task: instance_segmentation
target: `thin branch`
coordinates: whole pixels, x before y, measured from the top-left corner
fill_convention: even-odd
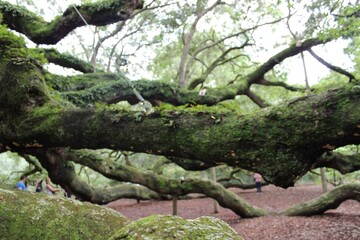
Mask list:
[[[247,96],[256,104],[261,108],[264,108],[269,106],[259,97],[248,89],[245,91],[245,95]]]
[[[196,30],[197,25],[201,18],[209,12],[213,10],[214,8],[220,4],[222,4],[220,0],[217,0],[209,7],[198,13],[196,18],[191,26],[189,33],[185,36],[184,34],[184,46],[181,57],[179,67],[178,73],[179,75],[179,82],[180,86],[185,87],[186,83],[185,75],[186,71],[185,67],[186,59],[190,49],[191,43],[192,40]]]
[[[257,84],[267,86],[277,86],[282,87],[288,90],[293,91],[299,91],[303,90],[303,88],[299,88],[294,86],[292,86],[280,81],[269,81],[264,78],[262,79],[255,84]]]
[[[319,56],[310,48],[308,51],[315,59],[328,68],[334,71],[339,73],[340,74],[347,76],[349,78],[349,82],[352,82],[350,81],[355,80],[355,76],[343,69],[339,67],[333,65],[327,62],[322,58]]]
[[[249,84],[256,83],[260,81],[264,78],[264,75],[278,64],[290,57],[292,57],[304,51],[306,51],[312,47],[317,45],[324,44],[332,40],[333,39],[327,39],[311,38],[313,39],[309,39],[302,42],[301,46],[298,45],[294,43],[292,45],[280,52],[270,58],[266,62],[261,65],[253,72],[247,76],[247,80]]]
[[[197,56],[197,55],[210,48],[218,45],[226,40],[245,34],[250,31],[255,30],[260,27],[272,24],[277,23],[283,20],[285,18],[281,18],[270,22],[266,22],[261,24],[259,24],[250,28],[245,29],[239,32],[229,35],[211,43],[204,46],[198,49],[193,53],[192,52],[191,57],[189,60],[187,64],[186,69],[189,69],[193,62]],[[248,38],[246,36],[246,42],[248,42]]]
[[[137,16],[145,12],[145,11],[149,11],[161,8],[171,5],[175,3],[168,3],[156,6],[151,7],[151,5],[156,1],[154,0],[153,0],[142,9],[138,10],[136,10],[125,20],[117,24],[115,29],[109,34],[103,37],[99,38],[99,40],[94,48],[93,54],[91,60],[92,63],[95,63],[98,52],[102,44],[108,39],[116,35],[121,31],[122,31],[125,25],[125,23],[133,19]],[[141,22],[140,27],[138,24],[138,30],[135,32],[138,32],[143,24]],[[144,18],[142,22],[143,22],[147,21]]]
[[[245,42],[244,44],[238,47],[236,47],[230,48],[225,51],[213,61],[211,65],[208,67],[207,68],[204,73],[202,73],[200,77],[192,81],[191,82],[188,87],[189,90],[193,90],[197,85],[201,84],[206,81],[207,78],[212,71],[219,66],[226,64],[226,63],[235,59],[243,55],[244,54],[239,54],[235,56],[228,59],[226,59],[226,56],[231,52],[235,50],[240,50],[244,48],[245,46],[249,45],[248,42]]]

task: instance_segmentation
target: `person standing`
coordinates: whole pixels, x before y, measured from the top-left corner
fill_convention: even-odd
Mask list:
[[[50,178],[47,178],[46,181],[46,188],[45,192],[48,194],[55,194],[55,192],[58,192],[62,190],[55,188],[54,189],[51,185],[51,181]]]
[[[255,173],[254,176],[254,180],[256,185],[257,191],[258,192],[262,192],[261,189],[262,176],[258,173]]]
[[[27,188],[27,184],[28,178],[24,175],[23,174],[20,178],[20,180],[17,184],[16,187],[17,189],[25,191]]]

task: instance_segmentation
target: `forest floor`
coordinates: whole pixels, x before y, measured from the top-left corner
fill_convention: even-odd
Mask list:
[[[202,216],[214,216],[228,223],[241,236],[247,240],[255,239],[288,240],[294,239],[299,240],[311,239],[312,240],[340,240],[344,239],[349,240],[356,240],[360,239],[360,203],[353,200],[349,200],[343,203],[335,210],[329,210],[324,214],[316,216],[306,217],[270,216],[249,219],[242,219],[230,210],[220,207],[218,213],[214,214],[213,200],[208,198],[198,198],[200,199],[178,200],[178,215],[187,219],[193,219]],[[265,209],[269,211],[278,211],[283,210],[293,205],[319,196],[322,192],[321,186],[307,185],[300,185],[288,189],[284,189],[273,186],[265,186],[262,193],[256,193],[256,190],[252,190],[230,189],[242,198],[254,205]],[[142,201],[138,204],[135,200],[122,199],[108,204],[108,206],[118,211],[129,218],[134,220],[154,214],[172,214],[172,201]]]

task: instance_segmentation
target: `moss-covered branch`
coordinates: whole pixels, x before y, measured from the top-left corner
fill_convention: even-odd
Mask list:
[[[37,49],[40,53],[44,54],[44,56],[48,61],[48,62],[64,67],[69,68],[85,73],[89,73],[94,72],[94,69],[92,65],[73,56],[69,54],[63,54],[59,52],[55,49],[51,48],[52,49]]]
[[[233,188],[247,189],[254,189],[256,188],[256,184],[254,183],[243,183],[240,181],[236,179],[230,179],[228,180],[222,180],[217,183],[221,184],[223,187],[228,188]],[[262,185],[263,186],[269,185],[269,183],[263,182]]]
[[[292,207],[280,213],[289,216],[307,216],[317,214],[321,214],[330,209],[335,209],[343,202],[350,199],[360,201],[360,184],[355,183],[345,184],[337,187],[326,193],[322,195],[317,198],[311,200]]]
[[[15,148],[21,148],[35,146],[85,148],[107,148],[150,153],[198,160],[215,164],[226,164],[240,167],[262,173],[266,180],[282,186],[290,186],[299,177],[310,169],[318,160],[322,153],[330,149],[346,145],[350,143],[359,143],[360,101],[360,87],[355,85],[316,95],[307,96],[272,108],[268,108],[248,115],[241,115],[217,108],[217,113],[202,107],[179,109],[159,109],[150,114],[146,114],[139,112],[129,112],[115,106],[94,108],[78,109],[64,107],[55,102],[50,102],[29,112],[24,116],[15,115],[7,121],[8,115],[3,115],[0,135],[0,141],[4,147]],[[0,83],[6,83],[7,79],[3,79]],[[13,89],[17,88],[12,84]]]
[[[47,22],[42,18],[22,7],[10,4],[9,2],[0,1],[0,12],[3,16],[3,23],[7,25],[10,28],[27,36],[29,39],[38,44],[55,44],[76,28],[79,27],[86,25],[73,6],[69,6],[63,15],[55,17],[51,22]],[[142,0],[103,0],[76,6],[76,7],[88,24],[99,26],[103,26],[123,20],[126,20],[135,9],[142,8]]]
[[[22,157],[30,164],[34,167],[33,169],[28,171],[29,172],[27,172],[22,175],[29,176],[33,174],[38,172],[41,173],[42,173],[44,169],[43,168],[38,160],[33,158],[30,156],[26,154],[21,154]]]
[[[339,171],[340,173],[344,174],[360,170],[360,156],[359,154],[347,155],[335,152],[326,152],[320,157],[320,161],[315,164],[314,168],[322,167],[326,167],[335,169]]]
[[[58,150],[56,155],[60,155],[63,158],[89,167],[107,177],[115,180],[136,183],[148,187],[148,188],[161,194],[167,194],[181,196],[190,193],[200,193],[217,200],[220,205],[233,211],[241,217],[255,217],[265,215],[265,211],[252,206],[232,192],[227,190],[221,185],[213,181],[198,179],[171,179],[155,174],[151,171],[140,170],[135,167],[122,164],[117,164],[112,161],[104,160],[98,157],[97,155],[85,150],[71,151],[63,149],[62,150]]]
[[[56,150],[51,149],[45,150],[41,149],[37,150],[29,151],[29,153],[37,157],[43,166],[48,172],[53,182],[62,186],[68,192],[70,192],[79,198],[93,203],[104,204],[123,198],[131,198],[145,200],[160,198],[156,192],[152,191],[145,187],[136,185],[126,184],[119,184],[115,186],[106,188],[102,187],[93,187],[80,179],[75,172],[73,164],[64,160],[60,156]]]
[[[108,73],[93,73],[74,76],[62,77],[64,76],[49,76],[48,83],[55,89],[60,92],[62,97],[70,101],[78,106],[84,106],[93,105],[97,102],[101,102],[109,104],[121,101],[127,101],[131,104],[135,104],[140,101],[136,96],[133,89],[134,88],[139,92],[144,99],[150,102],[155,106],[163,102],[178,106],[178,105],[193,104],[206,105],[211,106],[228,99],[234,99],[236,95],[236,91],[230,87],[228,88],[221,88],[209,89],[205,96],[200,96],[198,91],[188,91],[179,87],[178,85],[164,82],[140,80],[138,81],[131,81],[124,76]]]
[[[7,90],[0,93],[0,148],[19,150],[32,147],[106,148],[149,153],[198,160],[216,165],[226,164],[259,172],[269,181],[285,187],[291,185],[314,165],[324,152],[344,145],[360,143],[360,87],[354,83],[342,88],[293,100],[271,108],[267,108],[247,115],[241,115],[220,107],[212,108],[201,106],[184,108],[160,107],[149,113],[128,111],[118,106],[102,106],[80,109],[66,104],[48,88],[41,72],[30,55],[22,56],[15,46],[0,45],[1,58],[0,63],[0,87]],[[228,93],[233,89],[223,88]]]

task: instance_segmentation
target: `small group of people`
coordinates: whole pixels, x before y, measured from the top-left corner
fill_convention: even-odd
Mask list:
[[[17,183],[16,188],[20,190],[27,190],[28,180],[27,176],[23,175],[20,177],[20,181]],[[56,188],[52,187],[50,178],[46,178],[46,181],[45,192],[49,194],[54,194],[57,192],[61,191],[61,189]],[[44,180],[36,180],[35,188],[36,188],[35,192],[42,192],[43,190],[42,181]]]

